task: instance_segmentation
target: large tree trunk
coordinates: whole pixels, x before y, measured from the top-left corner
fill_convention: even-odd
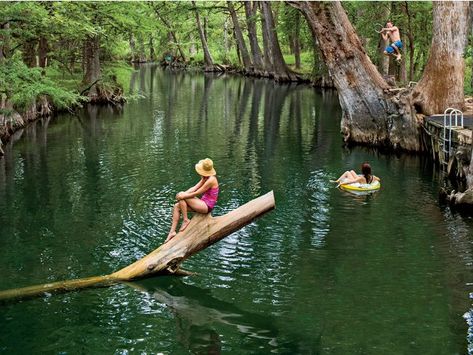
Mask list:
[[[267,212],[275,208],[274,193],[271,191],[222,216],[213,217],[209,214],[197,214],[192,218],[191,222],[184,232],[180,232],[172,239],[138,261],[116,272],[109,275],[57,282],[17,289],[0,291],[0,301],[38,296],[45,293],[58,292],[65,292],[93,286],[108,285],[118,282],[148,277],[154,275],[179,275],[186,274],[179,269],[181,264],[190,257],[250,223]]]
[[[414,45],[414,36],[412,28],[412,16],[410,12],[409,5],[409,1],[404,1],[402,8],[402,10],[405,15],[407,19],[407,31],[404,32],[408,40],[407,43],[407,47],[409,50],[409,64],[408,77],[409,81],[414,80],[414,56],[415,52]]]
[[[87,36],[84,43],[84,51],[85,57],[83,58],[84,62],[85,73],[83,81],[84,85],[88,86],[88,95],[92,102],[98,99],[98,93],[97,84],[100,77],[101,72],[99,55],[100,53],[100,41],[98,35],[91,36]]]
[[[150,61],[154,62],[156,58],[155,50],[154,48],[154,44],[153,35],[150,34],[149,37],[148,48],[149,46],[149,57]]]
[[[271,52],[271,49],[269,36],[268,31],[268,27],[266,24],[266,18],[265,18],[261,7],[262,7],[261,3],[257,3],[260,7],[261,11],[261,24],[263,44],[263,65],[264,67],[265,75],[269,75],[273,70],[273,65],[272,60],[273,56]]]
[[[378,69],[383,76],[387,76],[389,73],[389,66],[390,62],[389,60],[389,56],[384,55],[384,51],[386,47],[387,47],[389,43],[387,39],[385,41],[381,35],[379,35],[378,48],[378,54],[379,58],[378,65]],[[387,6],[381,6],[380,11],[380,18],[385,19],[389,18],[391,11],[391,7],[386,5]],[[385,25],[383,22],[383,26]]]
[[[146,57],[145,44],[144,39],[142,34],[140,33],[138,36],[139,54],[139,62],[142,63],[146,62]]]
[[[263,65],[264,67],[261,50],[258,43],[257,31],[255,21],[256,12],[252,6],[256,7],[258,5],[255,3],[252,5],[251,1],[244,1],[245,11],[247,24],[248,34],[249,41],[252,54],[252,58],[253,66],[255,71],[259,71],[263,70]]]
[[[190,32],[189,38],[191,43],[190,42],[189,53],[191,58],[194,58],[197,53],[196,45],[195,44],[194,35],[191,33]]]
[[[41,36],[39,40],[38,49],[38,63],[39,67],[43,68],[43,69],[47,67],[48,62],[47,57],[48,59],[48,54],[49,48],[47,39],[43,36]]]
[[[36,49],[37,41],[38,40],[34,39],[28,41],[23,44],[22,53],[23,61],[28,67],[32,68],[37,66],[36,53]]]
[[[236,12],[231,1],[227,1],[227,5],[231,16],[234,27],[234,32],[237,45],[242,58],[243,64],[246,70],[250,69],[252,64],[247,47],[244,40],[241,29]]]
[[[197,7],[195,1],[191,1],[194,8],[198,32],[200,37],[202,46],[204,53],[204,60],[205,70],[207,70],[211,71],[214,69],[214,65],[213,60],[210,53],[202,25],[200,19],[200,18]]]
[[[433,35],[431,48],[424,74],[412,93],[412,98],[417,112],[428,115],[443,113],[446,108],[451,107],[462,110],[464,106],[464,71],[465,65],[463,56],[467,42],[467,36],[472,27],[469,21],[469,2],[459,1],[441,1],[433,3]]]
[[[343,112],[341,127],[345,140],[374,145],[388,146],[410,150],[421,150],[418,127],[410,111],[410,105],[405,102],[392,99],[388,85],[369,58],[362,45],[340,2],[317,2],[299,1],[289,3],[293,6],[300,9],[306,18],[314,37],[318,42],[321,53],[336,87],[338,91],[340,102]]]
[[[129,37],[129,43],[131,55],[131,61],[133,64],[136,60],[136,44],[133,33],[130,32]]]
[[[291,81],[296,79],[295,75],[290,71],[285,62],[283,57],[278,38],[274,19],[269,0],[260,2],[263,19],[264,28],[263,30],[266,34],[267,45],[269,46],[269,52],[271,56],[272,68],[272,73],[276,81]]]
[[[378,67],[383,76],[387,76],[389,73],[389,66],[390,62],[389,60],[389,56],[384,55],[384,51],[388,44],[388,40],[384,40],[380,35],[379,43],[378,41],[378,47],[379,63]]]
[[[301,68],[301,58],[300,53],[301,55],[300,36],[300,15],[298,12],[295,21],[294,37],[292,42],[293,46],[293,50],[295,59],[295,66],[296,70]]]
[[[3,59],[8,57],[9,56],[10,46],[10,38],[9,31],[10,25],[7,21],[6,23],[0,24],[0,60],[4,60]]]

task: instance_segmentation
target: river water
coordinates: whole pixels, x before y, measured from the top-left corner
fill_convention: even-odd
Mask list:
[[[266,80],[165,71],[146,65],[132,77],[131,86],[144,96],[122,108],[87,107],[76,115],[64,115],[29,126],[0,163],[0,289],[110,273],[142,257],[161,244],[169,228],[174,194],[198,182],[193,164],[208,156],[214,160],[220,182],[221,194],[213,215],[223,214],[264,193],[274,189],[277,209],[185,262],[184,267],[199,274],[187,278],[163,277],[0,305],[0,353],[156,353],[175,354],[196,353],[423,354],[467,354],[472,289],[472,262],[473,219],[453,213],[438,204],[437,193],[441,179],[432,165],[421,156],[391,155],[363,147],[344,149],[339,131],[340,110],[336,94],[302,86],[279,85]],[[369,161],[382,181],[382,191],[370,196],[355,196],[339,190],[328,182],[347,169],[358,168],[362,161]]]

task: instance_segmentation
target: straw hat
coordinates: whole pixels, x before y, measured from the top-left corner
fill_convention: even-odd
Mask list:
[[[198,174],[205,177],[209,176],[216,175],[216,172],[213,166],[213,162],[211,159],[207,158],[203,160],[200,160],[195,166],[195,168]]]

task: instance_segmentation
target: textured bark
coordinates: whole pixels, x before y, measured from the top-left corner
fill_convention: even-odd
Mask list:
[[[433,35],[430,55],[423,76],[416,86],[412,94],[412,99],[417,112],[429,115],[439,113],[443,113],[446,108],[451,107],[462,110],[464,106],[464,74],[465,64],[463,56],[467,42],[467,36],[472,27],[469,21],[469,2],[458,1],[441,1],[433,3]]]
[[[190,39],[191,45],[190,43],[189,53],[192,58],[197,54],[197,49],[196,49],[194,37],[192,33],[190,33]]]
[[[300,14],[298,13],[295,20],[295,25],[293,43],[293,49],[295,60],[295,68],[300,70],[301,66],[301,59],[300,55],[301,51],[300,40]]]
[[[259,71],[263,70],[264,65],[263,62],[261,50],[259,46],[255,21],[256,12],[255,7],[256,9],[257,4],[252,5],[250,1],[244,1],[245,10],[248,32],[248,36],[252,55],[252,59],[253,65],[254,70]]]
[[[332,77],[330,76],[328,68],[324,62],[318,45],[317,41],[314,41],[313,48],[314,66],[312,70],[312,80],[317,87],[325,88],[329,87],[330,88],[335,88]]]
[[[138,59],[140,63],[142,63],[146,62],[145,43],[143,37],[144,36],[140,33],[138,36],[139,52],[139,57]]]
[[[249,53],[243,37],[241,29],[236,12],[231,1],[228,1],[227,4],[232,20],[234,28],[234,33],[236,41],[245,69],[250,69],[252,65]]]
[[[47,61],[48,55],[49,47],[47,39],[43,36],[41,36],[39,40],[38,49],[38,63],[39,67],[44,68],[46,68],[48,60]]]
[[[361,42],[342,7],[340,2],[313,2],[302,1],[289,3],[295,7],[300,9],[307,20],[314,37],[318,42],[322,56],[337,89],[343,113],[341,124],[342,131],[345,140],[374,145],[388,146],[410,150],[420,150],[420,138],[417,124],[411,113],[409,103],[402,97],[393,100],[388,90],[390,88],[369,58],[363,47]]]
[[[203,51],[204,51],[204,61],[205,69],[208,70],[213,70],[214,66],[213,60],[210,53],[202,25],[200,19],[200,18],[195,1],[191,1],[194,8],[196,20],[197,27],[201,42]]]
[[[6,23],[0,24],[0,60],[1,60],[8,57],[9,56],[10,48],[10,40],[9,35],[4,34],[7,33],[10,27],[10,26],[8,22]]]
[[[473,189],[473,148],[471,154],[471,159],[469,168],[468,173],[466,177],[467,185],[469,189]]]
[[[387,47],[389,43],[388,40],[384,40],[380,33],[379,37],[378,48],[379,61],[378,62],[378,68],[380,72],[383,76],[387,76],[389,73],[389,66],[390,62],[389,60],[389,56],[384,55],[384,51],[386,47]],[[380,10],[380,18],[385,19],[389,18],[390,16],[391,10],[390,6],[382,6]]]
[[[153,37],[151,34],[149,37],[148,48],[149,46],[149,58],[151,61],[155,61],[156,57],[154,46],[154,42]]]
[[[22,57],[23,61],[28,67],[32,68],[37,66],[36,55],[36,47],[37,41],[35,40],[32,40],[25,42],[22,47]]]
[[[131,61],[133,64],[136,60],[136,45],[133,33],[130,33],[129,36],[129,41],[131,56]]]
[[[269,42],[268,26],[266,24],[266,19],[263,14],[261,2],[259,2],[258,5],[260,9],[261,19],[261,25],[263,44],[263,64],[266,75],[270,75],[268,73],[272,72],[273,69],[272,58],[271,48]]]
[[[280,47],[273,15],[269,1],[262,1],[260,4],[261,8],[262,18],[263,32],[265,40],[265,62],[265,69],[272,74],[277,81],[288,81],[295,80],[295,77],[288,68],[284,60],[281,49]],[[266,58],[268,55],[271,58]]]
[[[407,30],[405,34],[407,38],[407,47],[409,50],[409,64],[408,77],[409,81],[412,81],[414,77],[414,56],[415,52],[414,45],[414,37],[412,27],[412,16],[410,10],[408,0],[403,2],[402,10],[405,15],[407,19]]]
[[[390,62],[388,56],[384,55],[384,51],[388,44],[388,40],[384,40],[381,36],[378,43],[378,52],[380,60],[379,61],[379,65],[378,67],[380,72],[385,76],[389,74],[389,66]]]
[[[88,91],[88,95],[92,101],[97,99],[98,94],[97,85],[98,79],[99,81],[101,71],[99,55],[100,55],[100,42],[99,38],[96,34],[95,36],[89,36],[85,39],[84,46],[84,55],[85,53],[84,63],[85,73],[83,81],[83,85],[90,85]]]
[[[109,275],[57,282],[16,289],[0,291],[0,301],[38,296],[45,293],[70,291],[88,287],[106,286],[121,281],[127,281],[157,275],[189,275],[180,269],[180,264],[190,257],[250,223],[255,219],[275,208],[274,193],[271,191],[222,216],[213,217],[209,214],[197,214],[192,218],[191,222],[184,232],[180,232],[172,239],[138,261],[116,272]]]
[[[224,24],[224,53],[225,63],[223,64],[228,64],[228,58],[227,60],[229,50],[228,33],[228,21],[229,20],[225,19]]]

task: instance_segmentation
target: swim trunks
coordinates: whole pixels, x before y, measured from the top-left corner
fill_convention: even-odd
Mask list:
[[[398,40],[387,47],[386,46],[385,51],[389,54],[395,53],[395,49],[391,46],[395,45],[399,50],[402,49],[403,46],[402,41]]]

